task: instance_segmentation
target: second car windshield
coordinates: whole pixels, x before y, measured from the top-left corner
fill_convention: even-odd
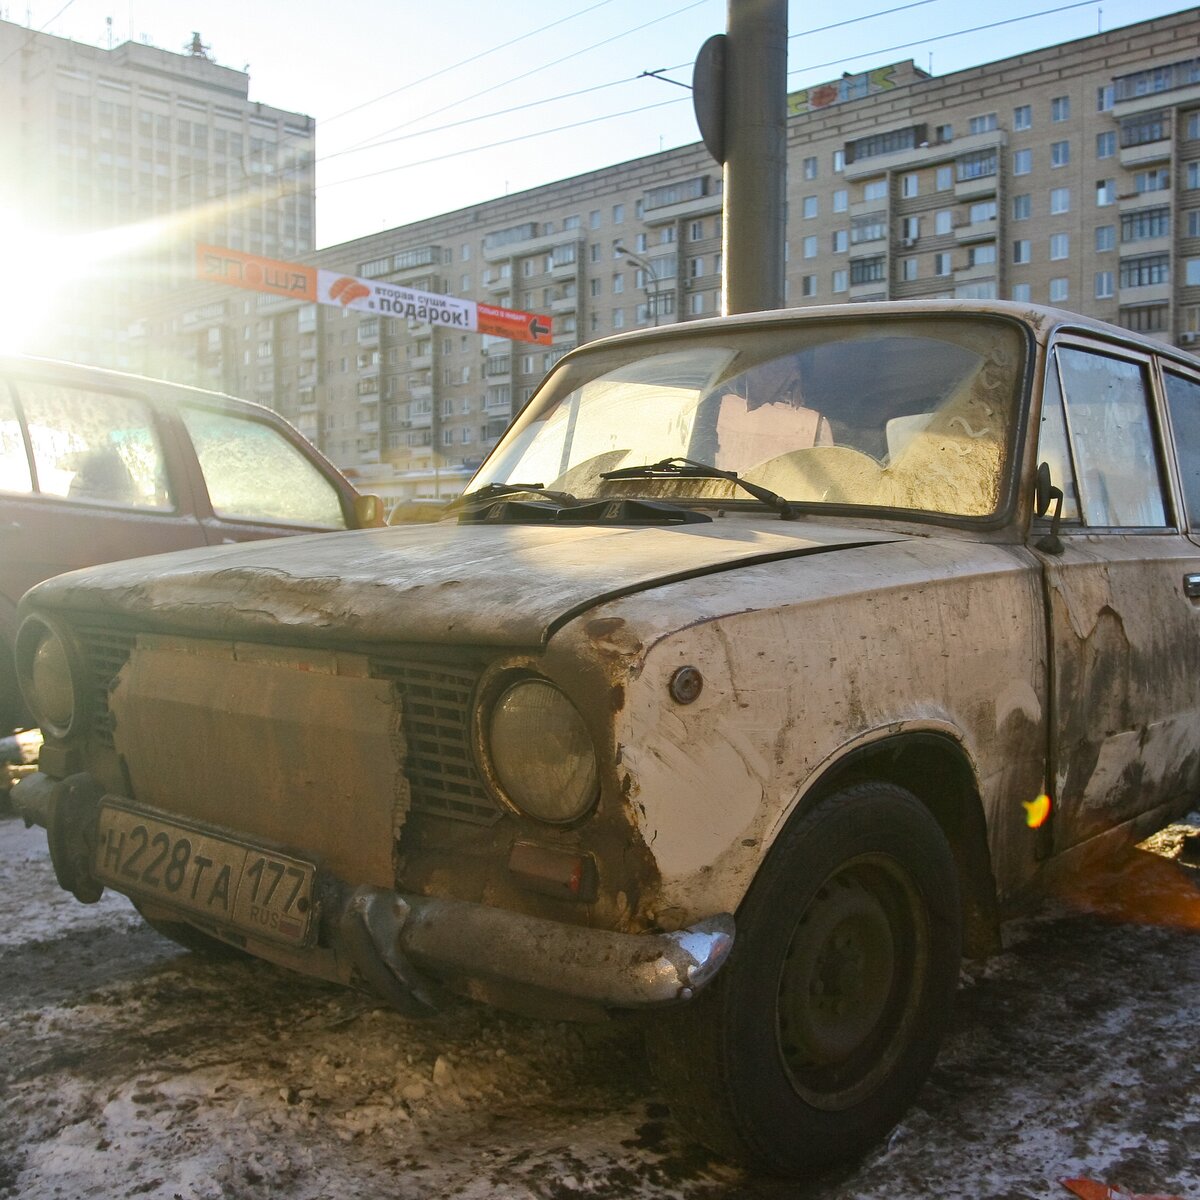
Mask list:
[[[989,318],[952,319],[807,322],[766,330],[746,330],[605,348],[561,367],[517,421],[469,488],[528,480],[580,498],[635,494],[727,501],[737,496],[736,486],[721,480],[604,478],[607,473],[678,457],[740,475],[795,502],[897,508],[974,517],[990,515],[1000,503],[1024,369],[1024,340],[1015,325]]]

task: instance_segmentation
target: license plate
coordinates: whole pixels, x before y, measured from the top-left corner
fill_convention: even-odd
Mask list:
[[[306,942],[313,910],[314,864],[217,835],[103,802],[100,808],[94,867],[98,878],[124,892],[153,899],[226,927],[233,927],[248,934],[293,945]]]

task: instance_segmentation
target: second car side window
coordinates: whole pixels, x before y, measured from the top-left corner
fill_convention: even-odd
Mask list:
[[[346,528],[338,492],[309,459],[276,430],[263,422],[206,409],[182,408],[181,414],[196,451],[214,512],[223,517],[293,523],[328,528]]]
[[[1194,529],[1200,528],[1200,381],[1167,370],[1164,374],[1166,396],[1174,437],[1174,442],[1189,520],[1189,526]]]
[[[5,384],[0,383],[0,492],[29,493],[32,489],[32,479],[23,436],[15,407]]]
[[[143,509],[170,509],[172,505],[163,457],[149,407],[137,398],[40,380],[18,381],[16,385],[32,449],[38,492],[83,503]]]
[[[1168,524],[1162,489],[1162,476],[1150,412],[1146,368],[1140,363],[1069,347],[1061,347],[1057,350],[1078,491],[1085,525],[1104,528],[1158,528]]]

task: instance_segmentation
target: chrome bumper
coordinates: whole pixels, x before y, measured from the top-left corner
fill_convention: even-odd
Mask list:
[[[724,963],[733,945],[735,925],[731,914],[717,914],[679,931],[657,934],[631,934],[574,926],[477,903],[409,895],[372,887],[356,887],[326,876],[321,946],[310,949],[311,962],[289,960],[289,964],[325,977],[362,982],[409,1015],[427,1015],[441,1007],[437,979],[444,976],[492,980],[603,1008],[638,1009],[687,1001],[710,981]],[[87,775],[56,781],[38,772],[19,782],[13,791],[13,807],[28,823],[45,826],[58,883],[84,901],[98,900],[103,888],[89,873],[99,790]],[[267,947],[261,947],[262,957],[272,957]]]

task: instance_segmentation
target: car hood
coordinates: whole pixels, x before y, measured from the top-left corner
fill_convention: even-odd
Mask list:
[[[459,525],[453,522],[288,538],[129,560],[61,575],[32,589],[25,604],[202,636],[350,642],[442,642],[511,646],[540,644],[568,619],[606,600],[668,583],[762,562],[900,540],[904,535],[858,527],[755,521],[728,516],[709,523],[662,527],[598,526],[571,527]]]

